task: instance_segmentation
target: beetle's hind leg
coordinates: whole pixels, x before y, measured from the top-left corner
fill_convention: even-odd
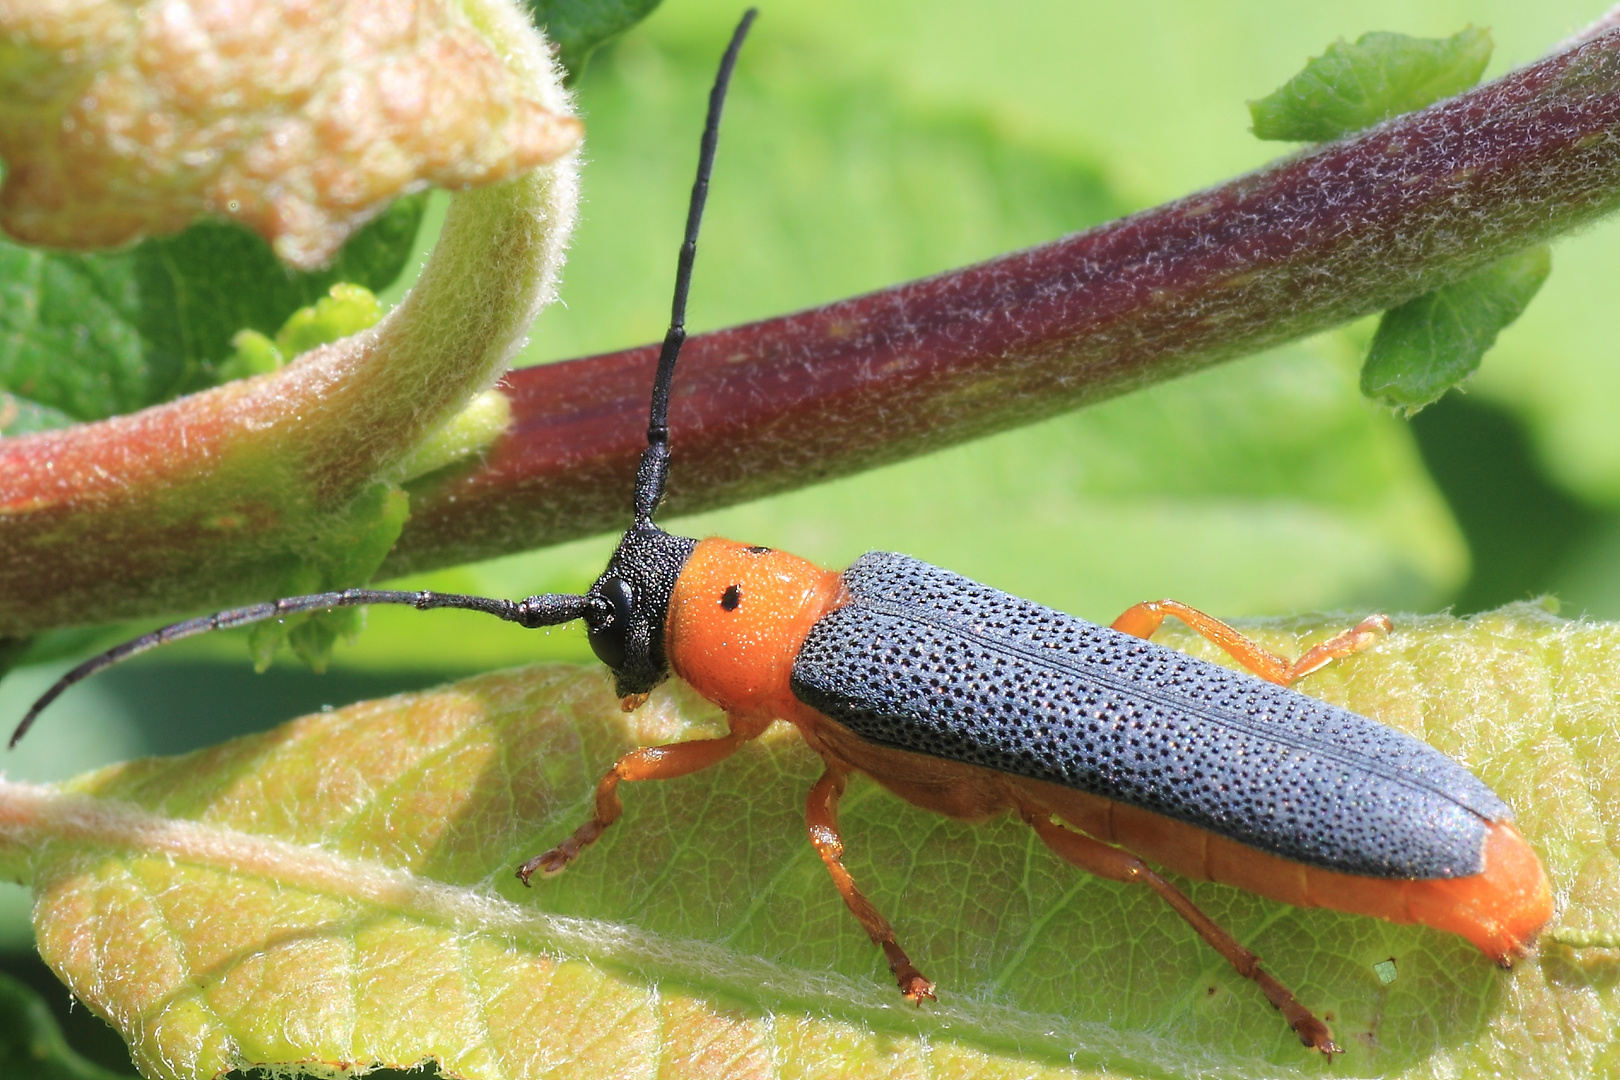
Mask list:
[[[744,743],[758,736],[767,725],[751,721],[744,723],[733,720],[731,733],[723,737],[639,748],[622,756],[596,786],[595,815],[561,844],[524,862],[515,873],[526,886],[536,873],[551,876],[561,872],[622,815],[623,807],[617,789],[621,781],[665,780],[684,776],[711,766],[729,757]]]
[[[1112,880],[1146,885],[1161,896],[1209,944],[1243,976],[1254,981],[1305,1044],[1330,1056],[1343,1051],[1333,1040],[1328,1026],[1297,1000],[1290,990],[1260,967],[1260,959],[1206,915],[1187,896],[1135,856],[1054,822],[1050,813],[1038,808],[1021,808],[1021,815],[1048,847],[1065,860],[1090,873]]]
[[[847,905],[875,944],[882,949],[904,997],[914,1003],[934,999],[934,984],[920,973],[897,942],[891,924],[862,893],[842,863],[843,843],[837,820],[838,804],[848,779],[844,773],[829,766],[811,790],[807,800],[806,820],[811,843],[822,859]]]
[[[1368,617],[1355,626],[1313,647],[1293,663],[1266,649],[1222,621],[1174,600],[1160,600],[1135,604],[1113,622],[1112,629],[1141,638],[1149,638],[1161,625],[1166,616],[1175,616],[1201,635],[1225,651],[1251,672],[1264,679],[1284,686],[1323,667],[1335,659],[1348,656],[1374,643],[1393,629],[1388,615],[1376,614]]]

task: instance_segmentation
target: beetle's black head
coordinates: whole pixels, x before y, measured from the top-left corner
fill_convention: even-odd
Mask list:
[[[588,591],[585,617],[588,639],[595,654],[614,674],[618,694],[622,697],[645,694],[665,679],[670,672],[663,636],[674,583],[696,545],[696,540],[670,535],[647,520],[640,520],[624,535],[606,569]]]
[[[686,335],[684,320],[698,233],[717,146],[722,107],[738,53],[757,12],[750,8],[740,21],[722,59],[711,94],[677,270],[670,324],[660,354],[652,392],[646,447],[640,459],[633,496],[634,525],[626,533],[604,572],[587,593],[584,614],[589,642],[597,657],[613,671],[619,696],[645,695],[670,674],[664,630],[676,580],[696,546],[696,540],[669,535],[652,523],[652,516],[664,496],[669,466],[669,392],[677,360]]]

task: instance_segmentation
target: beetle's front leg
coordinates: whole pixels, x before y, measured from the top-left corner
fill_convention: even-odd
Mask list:
[[[835,885],[848,906],[874,943],[882,949],[904,997],[914,1003],[934,999],[934,984],[920,973],[897,942],[891,924],[862,893],[841,861],[844,847],[837,821],[838,804],[847,782],[846,774],[829,765],[808,795],[806,818],[811,843],[826,865]]]
[[[535,873],[551,876],[561,872],[623,815],[623,807],[617,791],[620,781],[666,780],[700,771],[729,757],[744,743],[758,736],[769,723],[733,719],[731,732],[723,737],[697,740],[636,749],[622,756],[597,785],[594,816],[561,844],[523,863],[515,874],[527,886]]]

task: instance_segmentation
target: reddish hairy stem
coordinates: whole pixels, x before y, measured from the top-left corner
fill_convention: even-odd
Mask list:
[[[671,414],[674,466],[668,512],[715,507],[841,475],[1026,422],[1307,334],[1397,304],[1620,205],[1620,31],[1614,31],[1457,98],[1175,203],[1026,252],[807,312],[694,338],[683,356]],[[415,484],[411,520],[383,573],[425,569],[530,548],[626,525],[632,477],[643,438],[656,348],[648,347],[510,374],[515,424],[476,467]],[[207,574],[213,534],[203,527],[163,552],[111,545],[104,559],[72,559],[85,573],[58,566],[44,592],[23,575],[0,591],[0,634],[259,599],[252,583]],[[26,536],[27,498],[11,502],[11,536]],[[0,566],[14,555],[0,527]],[[108,572],[122,562],[144,569],[139,575]],[[101,536],[81,521],[77,536]],[[99,424],[77,437],[94,441]]]
[[[675,462],[666,514],[717,507],[871,467],[1028,422],[1377,312],[1596,217],[1620,203],[1620,31],[1614,31],[1462,96],[1180,201],[1031,250],[821,308],[689,340],[676,381],[671,424]],[[476,470],[424,486],[385,572],[418,571],[624,527],[657,350],[648,347],[510,373],[515,425]]]

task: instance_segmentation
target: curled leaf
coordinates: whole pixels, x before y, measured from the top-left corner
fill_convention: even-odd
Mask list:
[[[147,1076],[190,1080],[256,1064],[437,1062],[442,1074],[466,1079],[666,1074],[712,1077],[891,1077],[898,1066],[939,1077],[1286,1076],[1321,1072],[1272,1011],[1148,890],[1091,879],[1051,857],[1018,822],[951,823],[857,781],[843,804],[849,866],[941,992],[936,1005],[906,1007],[804,838],[803,799],[820,763],[784,728],[702,775],[626,787],[626,816],[568,872],[526,891],[511,875],[516,863],[563,838],[589,814],[593,783],[628,746],[713,734],[722,718],[676,687],[627,718],[601,672],[541,666],[488,675],[429,692],[319,714],[184,758],[129,762],[54,788],[0,783],[0,870],[33,880],[40,951],[80,998],[123,1031]],[[1620,777],[1608,752],[1620,627],[1566,622],[1523,604],[1468,621],[1441,616],[1399,620],[1393,637],[1308,679],[1305,689],[1421,736],[1474,769],[1510,803],[1555,883],[1561,910],[1540,955],[1503,973],[1458,938],[1428,929],[1274,904],[1220,885],[1191,884],[1193,898],[1332,1021],[1348,1053],[1335,1072],[1407,1076],[1590,1074],[1620,1007],[1611,961],[1620,870],[1608,840],[1620,818]],[[1256,628],[1262,643],[1291,654],[1344,625],[1318,618]]]
[[[175,585],[189,595],[176,606],[220,607],[273,593],[302,553],[352,535],[354,501],[377,484],[395,482],[412,451],[481,394],[506,366],[540,306],[552,298],[577,198],[575,160],[570,156],[509,182],[461,191],[452,202],[434,252],[412,292],[373,329],[311,351],[281,370],[92,425],[0,441],[0,596],[36,596],[71,622],[122,617],[115,605],[76,605],[63,578],[98,562],[92,576],[106,583],[128,573],[158,591]],[[517,13],[494,2],[481,9],[484,29],[501,45],[504,61],[557,110],[569,108],[539,37]],[[198,561],[186,549],[199,534],[220,542],[232,553]],[[140,547],[156,559],[137,566],[125,560]]]
[[[0,153],[8,167],[0,195],[0,228],[26,243],[77,249],[120,245],[150,234],[174,233],[205,214],[245,223],[270,241],[281,259],[307,269],[328,260],[351,232],[398,195],[430,184],[454,188],[498,182],[557,159],[578,145],[580,124],[529,86],[488,36],[487,11],[450,0],[374,0],[368,3],[205,0],[90,0],[81,4],[0,4],[0,34],[9,44],[0,72]]]

